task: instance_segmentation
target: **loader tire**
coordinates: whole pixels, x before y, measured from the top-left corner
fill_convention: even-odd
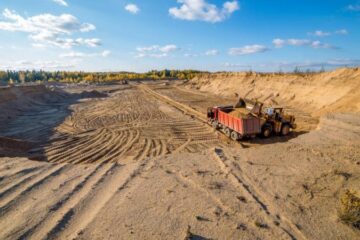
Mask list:
[[[224,133],[229,139],[231,136],[231,130],[229,128],[225,128]]]
[[[272,131],[271,127],[267,126],[265,126],[262,130],[262,136],[265,138],[269,138],[271,135]]]
[[[287,136],[290,132],[290,127],[287,123],[286,125],[283,125],[281,130],[281,134],[284,136]]]

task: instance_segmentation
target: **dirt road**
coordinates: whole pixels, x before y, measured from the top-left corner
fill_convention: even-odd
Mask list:
[[[222,136],[204,123],[204,107],[232,102],[232,98],[223,98],[186,89],[176,84],[167,86],[147,83],[128,86],[91,87],[104,94],[89,98],[82,97],[77,93],[85,89],[68,89],[64,92],[44,92],[50,96],[38,98],[26,106],[18,107],[15,112],[5,107],[11,117],[0,127],[0,155],[0,239],[183,239],[187,237],[219,239],[355,239],[360,233],[337,221],[335,207],[338,196],[344,187],[355,187],[359,179],[358,149],[360,133],[358,116],[349,115],[340,117],[335,116],[334,121],[324,120],[321,131],[295,133],[287,139],[277,138],[241,144],[224,141]],[[320,133],[328,128],[337,129],[342,128],[327,135]],[[339,172],[351,174],[347,179],[343,178]],[[321,199],[327,195],[327,204],[322,204]],[[315,162],[318,168],[307,172]],[[330,152],[335,145],[339,151]],[[25,144],[23,149],[17,147],[20,143]],[[347,141],[336,141],[339,136]],[[335,120],[339,123],[331,127]]]

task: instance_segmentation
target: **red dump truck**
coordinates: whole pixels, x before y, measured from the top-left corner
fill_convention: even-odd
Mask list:
[[[254,137],[261,134],[264,137],[268,137],[275,133],[283,135],[288,135],[291,129],[296,129],[295,117],[291,115],[287,115],[283,113],[283,108],[277,107],[276,108],[272,107],[266,108],[263,112],[263,104],[258,102],[251,104],[246,104],[244,100],[241,99],[241,105],[236,107],[230,106],[214,107],[208,108],[207,115],[209,124],[211,124],[215,129],[220,130],[228,137],[234,140],[239,140],[245,137]],[[242,114],[235,116],[231,114],[237,111],[241,110]]]

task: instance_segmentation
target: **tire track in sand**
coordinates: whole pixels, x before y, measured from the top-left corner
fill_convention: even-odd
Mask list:
[[[45,171],[41,172],[40,174],[36,176],[32,179],[30,179],[23,184],[19,184],[15,186],[9,191],[0,197],[0,213],[4,213],[2,212],[11,205],[16,203],[16,199],[24,195],[29,192],[33,189],[39,186],[44,183],[51,178],[61,173],[66,167],[66,165],[62,164],[60,165],[56,165],[51,167]]]
[[[269,208],[269,203],[264,201],[267,199],[255,185],[250,183],[252,182],[241,174],[241,176],[233,171],[233,169],[226,162],[230,160],[222,149],[216,149],[215,147],[214,156],[215,159],[218,163],[223,172],[227,175],[233,185],[238,186],[245,190],[266,214],[265,215],[269,222],[273,222],[278,220],[276,216]],[[307,240],[306,236],[289,220],[283,215],[281,219],[285,222],[287,228],[284,226],[280,226],[274,225],[280,228],[284,233],[292,239],[300,239]],[[270,206],[273,207],[274,205]]]
[[[74,239],[95,219],[98,214],[116,194],[128,188],[128,186],[143,170],[147,166],[147,162],[138,162],[125,165],[113,164],[117,166],[109,176],[100,180],[98,184],[77,204],[67,211],[55,227],[47,229],[47,239]],[[121,200],[117,198],[117,202]],[[37,237],[32,239],[38,239]]]
[[[58,230],[68,219],[68,217],[72,215],[74,207],[82,202],[85,197],[99,184],[104,180],[109,173],[118,166],[115,164],[109,164],[101,163],[91,172],[68,193],[52,206],[51,205],[50,210],[45,218],[22,235],[19,239],[48,239],[50,236],[52,231]]]

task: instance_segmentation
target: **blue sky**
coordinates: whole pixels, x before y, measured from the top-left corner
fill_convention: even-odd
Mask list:
[[[273,0],[128,0],[6,0],[0,0],[0,69],[84,70],[89,71],[136,71],[141,72],[153,69],[193,69],[213,71],[239,71],[243,70],[272,71],[292,71],[297,65],[303,69],[312,68],[317,69],[323,66],[328,69],[344,66],[360,65],[360,1],[354,0]]]

